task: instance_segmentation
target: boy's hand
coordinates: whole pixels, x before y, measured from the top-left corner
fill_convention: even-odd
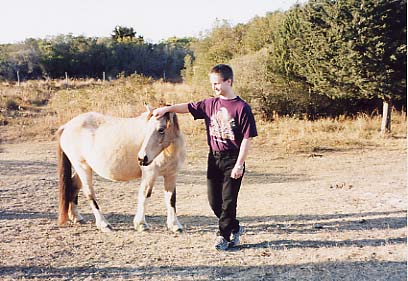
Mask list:
[[[232,170],[231,172],[231,176],[229,177],[236,179],[240,178],[241,176],[242,178],[243,172],[243,168],[235,166]]]
[[[162,107],[154,109],[152,113],[153,116],[157,118],[160,118],[161,117],[168,112],[168,107],[166,106],[167,107]]]

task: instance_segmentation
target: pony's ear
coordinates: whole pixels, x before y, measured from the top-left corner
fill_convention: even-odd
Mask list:
[[[144,103],[146,110],[148,114],[147,115],[147,120],[149,120],[152,116],[153,109],[146,103]]]
[[[150,106],[149,104],[145,103],[144,103],[146,110],[146,111],[151,113],[153,110]]]

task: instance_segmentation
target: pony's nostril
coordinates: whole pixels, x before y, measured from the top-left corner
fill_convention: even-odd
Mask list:
[[[138,159],[140,166],[147,166],[148,164],[148,157],[146,156],[145,155],[143,159],[139,157],[138,158]]]

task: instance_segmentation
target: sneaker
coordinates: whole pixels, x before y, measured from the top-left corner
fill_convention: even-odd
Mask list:
[[[230,244],[233,248],[233,246],[238,246],[240,243],[240,235],[244,233],[244,227],[240,226],[238,231],[236,233],[232,233],[232,238]]]
[[[227,250],[229,246],[229,242],[222,236],[218,236],[214,245],[215,249],[218,250],[223,251]]]

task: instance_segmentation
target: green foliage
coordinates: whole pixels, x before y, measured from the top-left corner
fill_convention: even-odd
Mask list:
[[[235,73],[234,88],[239,95],[250,102],[256,112],[268,119],[272,119],[274,114],[296,116],[304,116],[308,118],[354,113],[358,111],[375,110],[378,106],[378,98],[385,98],[392,93],[394,98],[406,91],[406,58],[400,54],[406,54],[406,41],[401,39],[406,35],[406,23],[401,15],[404,10],[404,1],[383,1],[333,0],[317,1],[313,0],[304,5],[296,5],[286,13],[277,12],[269,13],[264,17],[256,17],[246,24],[239,24],[233,27],[226,21],[217,21],[213,29],[200,39],[191,42],[193,54],[185,57],[183,75],[184,80],[200,89],[208,88],[208,72],[214,64],[228,63],[233,66]],[[385,48],[393,44],[396,46],[390,58],[394,58],[395,65],[387,64],[385,58],[380,56],[375,59],[367,51],[373,46]],[[390,17],[378,16],[384,22],[374,23],[375,13],[381,15],[379,7],[384,7],[391,3],[395,6],[394,15],[399,18],[394,22]],[[385,34],[392,29],[395,40],[385,39]],[[386,90],[385,81],[395,88]],[[378,9],[367,9],[366,5],[374,6]],[[385,9],[382,14],[391,12],[391,9]],[[383,25],[386,18],[390,26]],[[381,53],[378,48],[373,54]],[[383,42],[378,45],[376,41]],[[377,65],[382,64],[383,69]]]
[[[305,84],[300,81],[290,81],[278,73],[272,73],[268,71],[269,62],[267,49],[263,49],[258,52],[239,57],[230,61],[230,63],[235,70],[235,79],[234,86],[236,93],[251,104],[253,111],[266,120],[272,120],[277,116],[294,116],[300,118],[314,119],[325,116],[334,116],[352,114],[364,108],[362,105],[367,105],[372,108],[378,104],[367,100],[347,99],[338,99],[334,100],[326,96],[310,92]]]
[[[39,53],[39,49],[38,42],[32,39],[28,39],[23,43],[14,44],[0,45],[0,78],[17,80],[16,75],[17,71],[28,79],[36,78],[38,73],[42,71],[42,68],[40,63],[41,57]]]
[[[361,3],[361,16],[359,20],[357,50],[361,58],[361,66],[362,72],[359,87],[367,96],[370,93],[385,100],[406,98],[406,55],[407,48],[406,39],[406,26],[407,4],[406,0],[384,0],[380,1],[369,1]]]
[[[208,84],[208,73],[212,66],[221,63],[228,63],[232,60],[258,51],[270,44],[272,40],[274,31],[278,26],[284,15],[279,12],[270,13],[265,17],[256,17],[246,24],[239,24],[234,27],[226,20],[220,21],[216,21],[212,30],[199,40],[193,41],[191,45],[194,55],[188,58],[183,75],[184,80],[197,86],[201,86],[205,83]]]
[[[406,1],[392,1],[384,0],[376,1],[342,0],[335,1],[327,0],[323,1],[311,0],[306,5],[294,7],[287,15],[281,27],[276,41],[272,49],[271,56],[273,70],[285,74],[288,79],[295,81],[304,81],[312,92],[321,94],[334,98],[364,98],[399,99],[406,94]]]
[[[245,52],[254,52],[258,51],[267,46],[273,43],[275,33],[278,27],[283,19],[283,13],[279,12],[272,12],[263,17],[255,17],[247,26],[245,32],[245,36],[243,36],[243,43]]]
[[[114,78],[120,73],[127,75],[138,73],[157,78],[164,78],[171,81],[180,81],[181,71],[184,66],[184,57],[192,52],[189,49],[190,38],[172,38],[167,42],[156,44],[145,43],[140,37],[136,39],[133,29],[125,30],[121,26],[114,30],[118,33],[116,38],[90,38],[82,36],[62,35],[45,39],[29,39],[22,43],[5,45],[0,45],[0,79],[16,81],[16,74],[18,70],[22,80],[45,78],[64,78],[66,72],[69,77],[82,78],[90,77],[101,78],[104,71],[107,78]]]
[[[144,39],[143,36],[139,35],[137,39],[136,37],[136,33],[132,27],[116,26],[114,30],[113,29],[112,39],[117,42],[134,42],[142,44],[144,43]]]
[[[217,21],[215,26],[208,35],[200,40],[198,40],[191,42],[191,48],[194,54],[194,55],[187,58],[187,64],[185,64],[184,79],[191,82],[195,85],[200,86],[204,84],[208,84],[208,73],[212,66],[221,63],[226,63],[233,57],[236,46],[235,42],[236,38],[233,30],[227,21]]]

